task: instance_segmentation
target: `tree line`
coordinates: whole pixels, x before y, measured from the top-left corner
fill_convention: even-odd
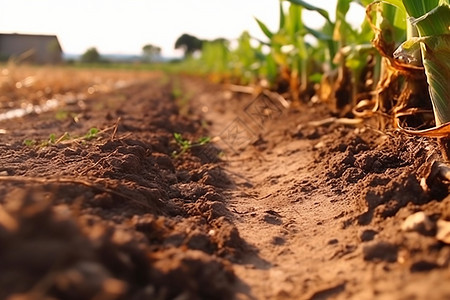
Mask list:
[[[226,39],[220,38],[211,41],[200,39],[190,34],[184,33],[177,39],[174,45],[174,49],[181,49],[184,53],[184,57],[188,57],[192,55],[196,52],[201,50],[205,42],[218,42],[225,43],[229,42]],[[161,47],[151,44],[147,44],[142,47],[141,60],[148,63],[153,62],[160,60],[162,51]],[[80,61],[84,63],[95,63],[108,62],[101,55],[96,47],[90,47],[84,52],[80,58]]]

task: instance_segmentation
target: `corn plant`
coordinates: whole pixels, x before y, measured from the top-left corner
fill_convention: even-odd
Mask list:
[[[245,30],[237,40],[237,47],[230,53],[231,59],[230,64],[229,64],[234,76],[239,78],[239,83],[246,84],[253,83],[258,80],[259,74],[259,70],[261,66],[261,62],[264,58],[261,53],[259,49],[252,46],[252,38],[248,32]]]
[[[448,45],[446,41],[449,33],[449,9],[448,0],[444,1],[434,0],[430,1],[386,0],[372,2],[367,9],[369,19],[373,19],[373,11],[376,12],[376,22],[372,23],[375,34],[374,45],[382,56],[381,76],[377,86],[376,101],[376,108],[385,113],[393,113],[395,119],[408,118],[414,121],[413,126],[418,127],[427,123],[428,119],[426,112],[432,105],[435,116],[435,123],[439,125],[449,121],[450,119],[445,120],[444,115],[449,115],[450,110],[446,112],[448,100]],[[420,119],[417,112],[421,112]],[[430,93],[426,92],[428,86]]]
[[[409,17],[410,25],[412,29],[408,40],[400,46],[394,54],[397,58],[401,58],[410,63],[418,65],[423,65],[428,85],[429,96],[431,100],[434,115],[435,123],[438,128],[424,131],[420,133],[425,135],[438,137],[443,150],[443,155],[446,160],[450,160],[450,87],[449,83],[450,73],[450,5],[448,0],[413,1],[403,0],[402,3]]]
[[[450,87],[449,83],[450,73],[450,6],[448,0],[409,1],[404,0],[403,3],[410,18],[411,25],[418,31],[418,37],[412,37],[402,45],[401,51],[397,53],[406,53],[413,57],[415,53],[420,53],[427,78],[431,100],[437,126],[450,122]]]
[[[404,11],[386,2],[375,1],[367,5],[367,18],[374,32],[374,36],[372,43],[382,57],[377,57],[379,60],[378,74],[373,79],[376,84],[374,96],[371,100],[370,105],[364,104],[367,111],[374,112],[380,112],[384,115],[390,115],[395,107],[401,107],[406,105],[398,105],[394,103],[394,99],[399,99],[400,91],[400,75],[404,73],[405,66],[400,66],[397,62],[393,60],[393,54],[395,50],[406,38],[406,15]],[[381,117],[381,126],[383,129],[386,125]],[[414,72],[413,68],[408,68],[410,72]]]
[[[229,42],[224,39],[218,39],[211,41],[204,41],[202,48],[202,53],[200,58],[201,68],[203,72],[208,73],[211,79],[216,82],[221,81],[230,77],[229,66],[230,57]]]
[[[450,122],[449,80],[450,76],[450,0],[338,0],[334,18],[325,10],[312,5],[312,1],[294,0],[279,0],[279,24],[276,30],[269,29],[262,20],[255,20],[268,40],[256,43],[246,31],[237,40],[237,47],[231,50],[228,44],[204,43],[203,53],[200,59],[205,71],[216,75],[216,77],[245,84],[258,83],[260,79],[267,79],[270,87],[281,92],[289,92],[293,100],[308,100],[312,95],[312,88],[314,84],[318,98],[331,102],[339,115],[352,114],[358,116],[383,115],[381,127],[386,127],[391,119],[402,120],[398,124],[418,128],[430,125],[432,116],[439,129],[427,130],[424,134],[442,138],[443,143],[449,150]],[[358,29],[353,29],[345,19],[352,2],[366,7],[366,18]],[[326,21],[322,29],[313,29],[303,23],[304,10],[315,11]],[[305,39],[305,34],[316,38],[316,43],[308,43]]]
[[[293,100],[299,100],[301,94],[306,92],[308,88],[308,47],[304,39],[305,26],[302,21],[302,7],[295,5],[290,6],[287,14],[282,7],[282,1],[280,1],[280,19],[278,31],[272,32],[261,20],[256,19],[259,26],[268,39],[267,45],[271,47],[269,59],[276,64],[280,75],[278,76],[277,80],[286,82],[289,87]]]
[[[306,92],[311,84],[321,82],[319,93],[321,97],[334,102],[337,109],[353,106],[361,89],[359,84],[360,78],[366,70],[366,61],[373,52],[373,47],[367,43],[372,34],[370,27],[366,21],[363,25],[361,31],[354,31],[345,19],[352,0],[338,0],[336,10],[336,21],[332,21],[327,11],[302,0],[287,0],[291,5],[287,14],[283,11],[282,2],[280,4],[280,25],[277,33],[273,33],[257,18],[258,25],[270,40],[269,44],[276,61],[280,67],[281,78],[288,79],[290,83],[290,89],[294,100],[298,99],[301,94]],[[303,24],[302,13],[304,9],[316,12],[324,18],[325,24],[322,30],[315,30]],[[303,37],[307,34],[314,36],[318,41],[316,46],[308,44]]]
[[[267,59],[262,50],[262,44],[256,47],[252,45],[253,39],[248,32],[244,31],[236,41],[237,47],[231,50],[230,41],[221,38],[210,41],[203,41],[201,54],[198,59],[191,57],[187,58],[183,63],[181,69],[187,70],[191,73],[206,75],[215,82],[233,82],[243,84],[252,84],[257,82],[262,77],[271,77],[275,75],[271,61]]]

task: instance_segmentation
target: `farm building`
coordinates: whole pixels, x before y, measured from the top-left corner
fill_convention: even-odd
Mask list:
[[[20,61],[24,61],[32,63],[43,64],[56,64],[62,62],[62,56],[63,52],[57,37],[53,35],[12,34],[0,34],[0,60],[7,60],[11,58],[14,58]]]

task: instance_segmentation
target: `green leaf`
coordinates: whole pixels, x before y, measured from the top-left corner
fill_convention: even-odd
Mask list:
[[[99,134],[99,129],[95,128],[91,128],[86,134],[84,137],[85,140],[90,140],[96,137],[97,137],[98,132]]]
[[[325,10],[310,4],[304,1],[300,0],[286,0],[294,4],[299,5],[308,10],[317,12],[325,18],[327,22],[332,23],[334,23],[330,20],[328,11]]]
[[[286,17],[284,12],[282,4],[283,2],[284,1],[280,0],[279,7],[280,16],[279,25],[279,30],[281,30],[285,25],[285,21]]]
[[[56,142],[56,135],[53,133],[49,135],[48,143],[53,144]]]
[[[211,140],[211,138],[207,136],[199,138],[196,144],[199,146],[205,145],[206,144],[210,142]]]
[[[257,18],[255,16],[255,19],[258,24],[260,28],[263,32],[268,38],[269,39],[271,40],[273,36],[273,34],[264,23]]]
[[[394,6],[395,6],[400,9],[405,10],[405,8],[403,4],[403,1],[401,0],[382,0],[381,3],[385,3],[390,4]]]
[[[174,134],[174,138],[177,143],[181,144],[183,140],[182,135],[179,133],[174,133],[173,136]]]
[[[37,140],[29,139],[25,139],[23,143],[24,145],[28,147],[35,146],[37,142],[35,141]]]
[[[315,83],[320,83],[322,79],[323,75],[322,73],[315,73],[311,75],[308,78],[309,81]]]
[[[383,40],[385,44],[397,45],[405,40],[407,31],[406,12],[401,2],[399,7],[392,3],[394,1],[383,1],[379,2],[379,6],[377,9],[380,13],[377,17],[377,21],[376,25],[379,30],[383,33]]]
[[[298,35],[303,28],[302,13],[302,8],[301,6],[291,5],[289,8],[289,13],[288,18],[286,24],[286,29],[291,38],[291,42],[295,40],[297,35]]]
[[[402,0],[404,6],[409,16],[416,18],[418,18],[426,14],[439,5],[439,0]]]
[[[354,0],[354,2],[359,4],[363,6],[364,7],[366,7],[374,1],[372,0]]]
[[[450,6],[445,4],[437,7],[416,19],[415,18],[412,22],[413,25],[417,26],[420,36],[425,37],[423,36],[435,35],[446,34],[450,33]]]
[[[348,11],[349,11],[350,5],[351,0],[338,0],[336,7],[336,19],[335,26],[333,34],[333,39],[338,42],[340,46],[345,46],[352,30],[350,25],[347,22],[345,18]]]
[[[350,6],[350,2],[352,2],[352,0],[339,0],[337,1],[336,10],[336,14],[338,15],[342,15],[345,19],[345,16],[349,10]]]
[[[431,36],[419,39],[422,51],[422,56],[428,83],[430,96],[433,106],[437,126],[445,123],[450,122],[450,86],[449,82],[450,74],[450,34]]]
[[[267,79],[268,79],[270,83],[274,84],[276,82],[278,71],[277,65],[275,61],[273,56],[269,54],[266,58],[265,61],[265,67]]]
[[[332,36],[327,34],[322,31],[316,30],[307,26],[304,26],[306,32],[312,35],[318,39],[318,40],[327,41],[333,41]]]

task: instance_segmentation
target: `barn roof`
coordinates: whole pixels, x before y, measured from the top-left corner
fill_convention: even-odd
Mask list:
[[[33,38],[52,39],[56,39],[57,42],[60,50],[63,51],[60,43],[59,42],[58,38],[56,35],[40,34],[36,34],[18,33],[1,33],[0,31],[0,39],[2,36],[9,37],[14,37]]]
[[[19,57],[24,55],[33,62],[40,63],[51,63],[60,62],[62,59],[62,48],[56,35],[36,34],[10,33],[0,33],[0,56],[4,59],[10,59],[7,57]],[[28,57],[31,53],[32,57]]]

